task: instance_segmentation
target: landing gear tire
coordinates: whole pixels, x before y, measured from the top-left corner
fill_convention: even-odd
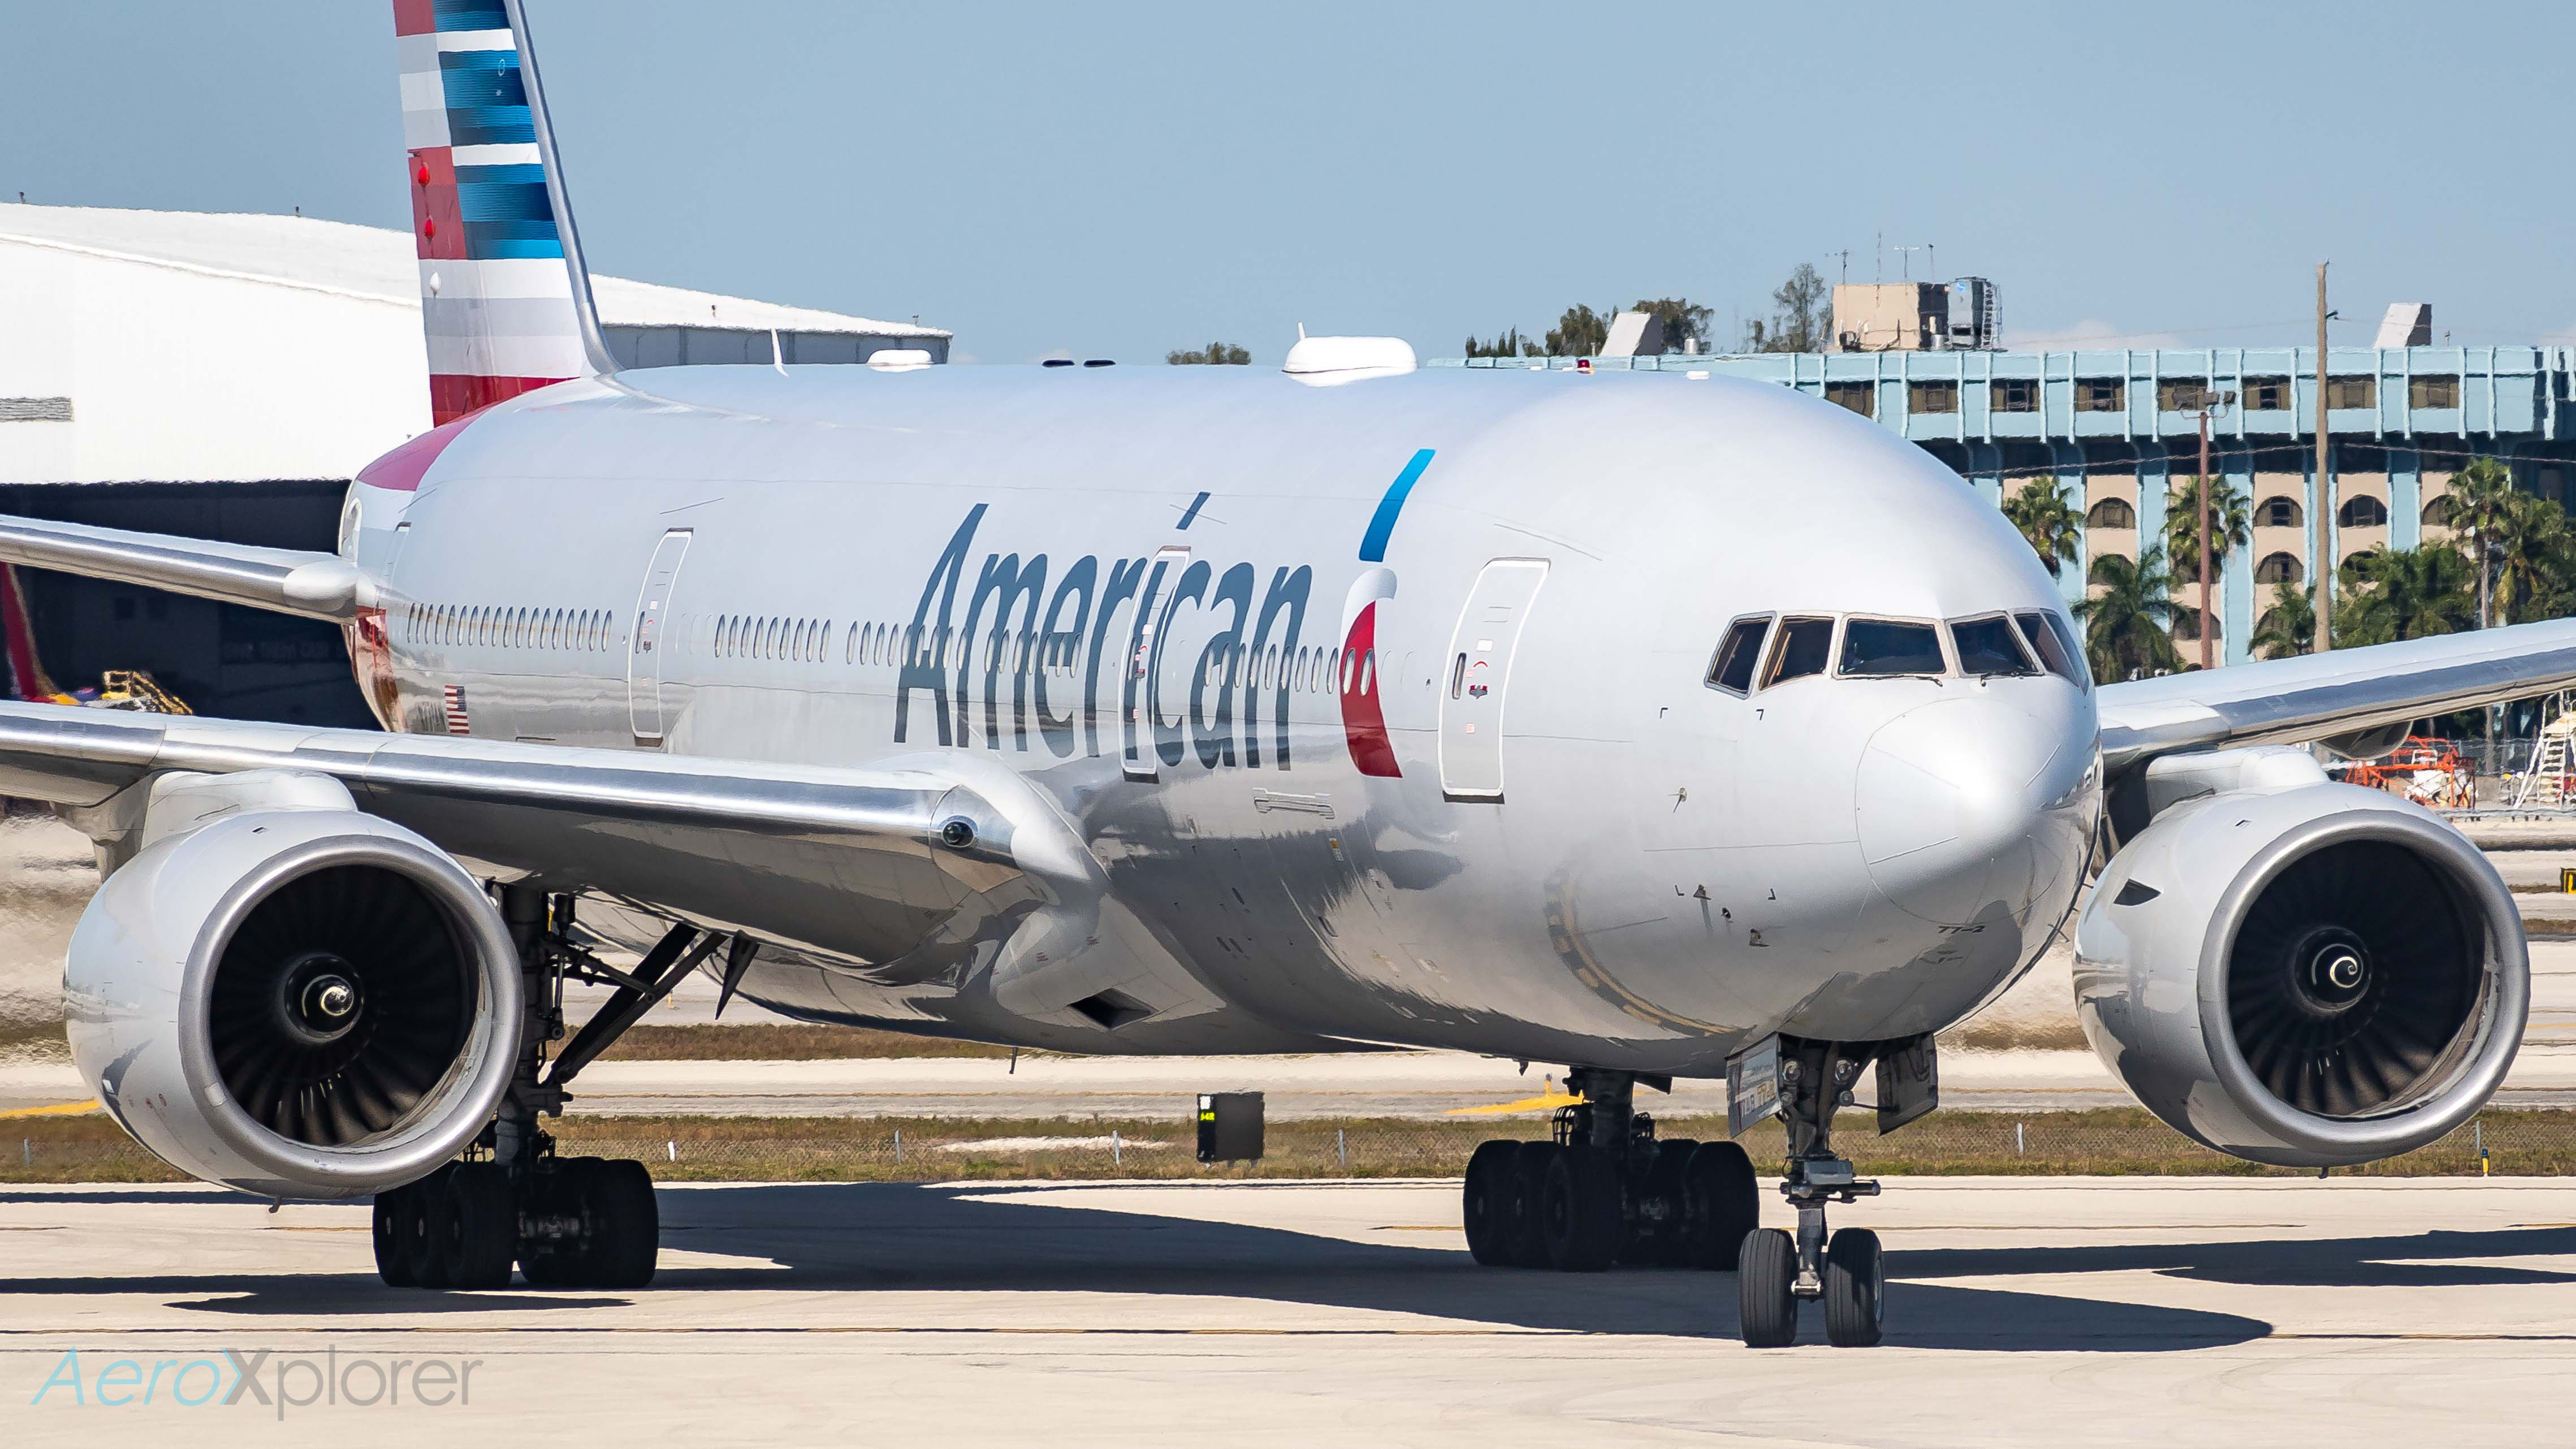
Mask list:
[[[1542,1229],[1542,1207],[1547,1169],[1559,1148],[1553,1142],[1526,1142],[1517,1144],[1509,1164],[1506,1243],[1510,1265],[1533,1268],[1549,1267]]]
[[[381,1281],[388,1287],[417,1287],[411,1266],[411,1243],[424,1229],[418,1220],[417,1185],[408,1184],[378,1193],[373,1201],[372,1230],[375,1259]]]
[[[1662,1139],[1654,1142],[1652,1157],[1629,1204],[1627,1234],[1620,1251],[1619,1262],[1630,1265],[1676,1267],[1688,1265],[1687,1171],[1690,1158],[1700,1144],[1691,1139]]]
[[[1560,1271],[1595,1272],[1607,1268],[1617,1254],[1624,1232],[1622,1187],[1617,1166],[1606,1151],[1586,1145],[1556,1147],[1546,1167],[1541,1205],[1541,1235],[1548,1265]]]
[[[1483,1266],[1511,1266],[1517,1261],[1513,1253],[1513,1206],[1515,1163],[1522,1143],[1491,1139],[1479,1145],[1468,1163],[1463,1189],[1463,1218],[1468,1247],[1475,1262]]]
[[[1701,1268],[1720,1271],[1737,1267],[1746,1237],[1756,1229],[1759,1221],[1760,1191],[1749,1157],[1741,1146],[1731,1141],[1701,1143],[1691,1154],[1684,1170],[1684,1261]]]
[[[590,1286],[615,1289],[640,1289],[650,1284],[658,1268],[658,1206],[651,1178],[641,1162],[629,1159],[605,1161],[591,1176],[590,1201],[599,1222],[589,1256]]]
[[[436,1246],[447,1262],[450,1287],[473,1290],[509,1287],[517,1243],[517,1212],[507,1171],[494,1163],[479,1162],[459,1165],[448,1174],[442,1212],[432,1218],[443,1233]]]
[[[1798,1306],[1792,1291],[1797,1255],[1795,1242],[1787,1232],[1777,1229],[1757,1229],[1744,1236],[1738,1266],[1740,1285],[1740,1331],[1743,1342],[1751,1348],[1787,1347],[1797,1339]]]
[[[648,1285],[656,1272],[658,1256],[658,1208],[649,1174],[636,1160],[559,1159],[535,1186],[533,1216],[555,1225],[556,1231],[520,1247],[520,1268],[531,1284],[548,1287],[634,1289]]]
[[[1823,1295],[1828,1342],[1839,1347],[1866,1347],[1880,1344],[1883,1327],[1883,1260],[1878,1236],[1867,1228],[1845,1228],[1834,1232],[1827,1247]]]
[[[404,1273],[413,1286],[440,1291],[454,1286],[450,1259],[441,1246],[449,1235],[451,1219],[447,1191],[456,1164],[448,1164],[403,1190],[411,1197],[404,1214]]]

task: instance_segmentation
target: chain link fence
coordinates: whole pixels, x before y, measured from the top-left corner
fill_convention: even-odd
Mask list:
[[[1163,1180],[1247,1178],[1430,1178],[1458,1176],[1478,1142],[1494,1137],[1536,1139],[1549,1135],[1546,1121],[1350,1119],[1271,1122],[1259,1162],[1200,1165],[1195,1159],[1195,1128],[1188,1120],[1012,1121],[933,1119],[631,1118],[571,1117],[553,1125],[561,1155],[637,1158],[662,1180],[752,1181]],[[1895,1175],[2314,1175],[2247,1163],[2195,1146],[2137,1109],[2052,1113],[1941,1113],[1882,1139],[1863,1114],[1846,1116],[1837,1143],[1865,1173]],[[2576,1111],[2489,1111],[2434,1145],[2396,1159],[2335,1172],[2373,1176],[2576,1175]],[[0,1182],[160,1182],[185,1180],[100,1117],[17,1122],[0,1142]],[[1784,1154],[1777,1122],[1751,1129],[1742,1140],[1759,1167],[1772,1168]],[[1677,1116],[1659,1124],[1664,1139],[1722,1139],[1724,1120]]]

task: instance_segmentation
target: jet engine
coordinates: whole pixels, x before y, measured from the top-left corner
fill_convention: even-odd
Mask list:
[[[2520,1042],[2528,1007],[2528,951],[2514,899],[2485,857],[2437,816],[2385,793],[2331,782],[2299,751],[2265,749],[2157,761],[2148,793],[2175,799],[2111,859],[2077,927],[2076,996],[2083,1027],[2097,1054],[2159,1119],[2202,1144],[2252,1161],[2296,1167],[2347,1165],[2393,1156],[2432,1142],[2466,1121],[2499,1086]]]
[[[357,810],[339,783],[317,775],[251,772],[197,779],[207,788],[154,793],[152,826],[180,820],[112,874],[89,905],[71,939],[64,972],[68,1034],[75,1061],[119,1124],[160,1157],[196,1177],[264,1196],[321,1199],[363,1196],[422,1177],[480,1133],[510,1081],[521,1033],[522,991],[516,951],[492,900],[454,860],[411,831]]]

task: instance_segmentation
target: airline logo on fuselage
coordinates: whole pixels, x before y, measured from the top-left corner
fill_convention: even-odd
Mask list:
[[[1061,567],[1045,553],[987,552],[976,562],[975,541],[990,505],[976,504],[961,522],[927,575],[911,624],[900,640],[893,740],[914,742],[916,694],[940,746],[969,745],[979,706],[985,745],[1092,758],[1114,751],[1131,774],[1178,767],[1194,756],[1202,767],[1293,768],[1290,693],[1302,689],[1329,693],[1337,702],[1351,759],[1363,775],[1400,775],[1384,720],[1377,649],[1381,606],[1396,595],[1395,574],[1382,563],[1388,540],[1406,497],[1434,456],[1428,448],[1414,455],[1381,500],[1360,546],[1363,568],[1347,593],[1339,632],[1328,646],[1311,643],[1308,618],[1315,572],[1309,565],[1216,564],[1175,545],[1143,558],[1083,556]]]

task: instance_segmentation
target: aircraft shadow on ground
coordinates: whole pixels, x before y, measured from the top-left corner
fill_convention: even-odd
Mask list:
[[[1732,1274],[1629,1268],[1589,1276],[1478,1268],[1457,1249],[1358,1242],[1282,1229],[1087,1207],[1063,1188],[816,1184],[721,1187],[662,1194],[666,1263],[653,1290],[1103,1294],[1249,1299],[1395,1313],[1510,1328],[1612,1334],[1734,1337],[1737,1281]],[[2320,1239],[1897,1250],[1889,1252],[1888,1342],[1903,1346],[2000,1351],[2164,1351],[2237,1343],[2266,1336],[2272,1325],[2240,1314],[2071,1296],[2009,1286],[2015,1277],[2132,1271],[2248,1286],[2391,1287],[2576,1281],[2575,1275],[2480,1260],[2576,1253],[2576,1229],[2541,1228]],[[0,1293],[131,1293],[193,1295],[175,1305],[224,1316],[368,1316],[525,1310],[548,1314],[623,1304],[625,1297],[505,1292],[440,1294],[385,1288],[367,1274],[168,1274],[0,1279]],[[178,1201],[179,1194],[77,1194],[85,1201]],[[682,1252],[742,1258],[739,1267],[675,1259]],[[1014,1321],[1044,1326],[1042,1297]],[[1807,1313],[1803,1340],[1821,1338],[1820,1314]],[[1923,1280],[1989,1278],[1993,1287]]]

